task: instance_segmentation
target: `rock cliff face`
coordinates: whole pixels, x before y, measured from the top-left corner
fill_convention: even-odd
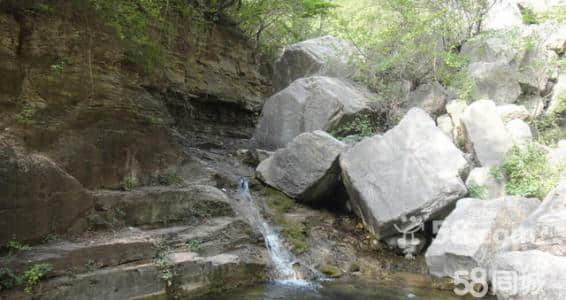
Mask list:
[[[0,199],[0,215],[8,215],[18,221],[18,238],[38,238],[48,232],[28,233],[45,224],[36,218],[20,218],[26,213],[55,205],[60,209],[59,213],[68,213],[64,220],[71,221],[81,212],[90,207],[91,200],[82,196],[83,189],[116,188],[127,178],[133,178],[141,184],[148,184],[165,169],[178,166],[184,158],[182,148],[172,133],[175,126],[199,130],[226,132],[217,129],[224,125],[231,128],[251,124],[262,104],[262,97],[269,89],[269,81],[260,74],[258,62],[246,41],[235,29],[222,25],[215,25],[197,32],[184,28],[178,28],[170,60],[156,72],[149,73],[139,72],[126,58],[126,50],[112,29],[94,15],[85,16],[60,0],[61,10],[52,14],[15,10],[0,5],[0,117],[0,140],[2,147],[3,163],[0,169],[0,178],[11,178],[0,183],[1,189],[11,191]],[[41,182],[45,187],[26,189],[26,194],[14,194],[15,184],[25,190],[23,182]],[[11,238],[14,228],[3,226],[0,230],[0,244]],[[57,228],[68,228],[70,224],[63,222]],[[45,172],[34,172],[39,169],[49,170]],[[29,206],[34,201],[42,204]]]

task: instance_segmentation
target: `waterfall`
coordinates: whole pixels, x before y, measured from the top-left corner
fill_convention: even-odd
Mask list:
[[[294,255],[287,250],[284,245],[280,235],[262,216],[259,208],[249,191],[249,184],[248,179],[244,177],[240,179],[239,186],[239,194],[243,199],[240,203],[242,212],[255,227],[262,233],[271,259],[276,272],[276,276],[278,280],[286,283],[303,284],[307,282],[302,280],[300,272],[296,271],[293,266],[296,261]]]

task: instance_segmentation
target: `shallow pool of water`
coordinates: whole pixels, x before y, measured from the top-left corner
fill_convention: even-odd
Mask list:
[[[383,299],[411,299],[452,300],[475,299],[470,297],[459,297],[448,291],[439,291],[434,289],[430,289],[399,287],[378,283],[342,283],[325,282],[321,283],[306,285],[300,285],[280,283],[268,283],[251,287],[244,288],[223,293],[207,295],[199,300],[224,300],[228,299],[233,300],[317,300],[321,299],[330,300],[350,300]]]

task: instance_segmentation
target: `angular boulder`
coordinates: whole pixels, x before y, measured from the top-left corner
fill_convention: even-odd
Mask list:
[[[519,27],[523,25],[523,21],[521,12],[517,4],[514,0],[496,0],[489,2],[493,4],[491,4],[490,8],[481,23],[481,27],[482,31],[496,30],[507,29],[515,27]]]
[[[533,136],[531,130],[529,126],[525,121],[519,120],[512,120],[505,125],[506,129],[512,140],[513,144],[518,145],[523,145],[528,143],[533,140]]]
[[[0,246],[15,238],[20,241],[38,240],[50,234],[59,234],[78,229],[85,229],[86,222],[81,222],[89,209],[94,205],[92,198],[78,181],[49,158],[40,154],[30,153],[10,141],[8,137],[0,134]]]
[[[256,170],[256,174],[260,180],[271,186],[300,201],[309,202],[315,202],[334,192],[339,183],[340,172],[338,166],[338,156],[346,149],[346,144],[342,143],[323,131],[315,131],[311,133],[304,133],[298,136],[283,149],[278,150],[270,157],[260,163]]]
[[[331,36],[325,36],[308,40],[287,47],[275,63],[274,69],[273,84],[275,91],[279,91],[287,86],[297,79],[316,75],[341,78],[346,79],[352,70],[352,64],[351,59],[356,52],[356,48],[347,42]]]
[[[475,188],[480,190],[475,191],[480,194],[486,199],[494,199],[499,198],[505,196],[505,183],[497,179],[492,173],[490,168],[485,167],[481,168],[474,168],[470,173],[466,181],[466,184],[469,190]]]
[[[353,211],[361,217],[369,229],[380,239],[397,233],[394,225],[404,217],[409,216],[426,220],[466,194],[467,190],[460,176],[469,166],[462,153],[438,127],[426,112],[418,108],[412,108],[398,125],[381,136],[375,136],[362,141],[341,155],[340,160],[343,181],[351,200]]]
[[[547,109],[546,114],[552,114],[566,111],[566,72],[562,72],[558,77],[556,84],[554,85],[550,103]]]
[[[492,284],[492,288],[499,299],[528,300],[534,299],[547,300],[560,300],[565,299],[566,293],[566,257],[557,256],[537,250],[531,250],[529,251],[516,251],[500,253],[495,258],[493,264],[493,271],[490,277]]]
[[[496,104],[490,100],[479,100],[471,104],[466,110],[462,118],[466,131],[467,139],[473,150],[476,158],[480,165],[485,167],[497,165],[503,162],[505,155],[513,145],[512,140],[507,131],[503,122],[497,113]]]
[[[526,121],[530,116],[529,112],[525,106],[521,105],[509,104],[497,106],[497,112],[500,117],[505,124],[511,121],[516,119]]]
[[[283,90],[269,98],[265,104],[256,129],[255,138],[259,147],[269,150],[273,150],[283,147],[299,134],[316,130],[330,131],[338,127],[343,122],[357,114],[370,112],[368,95],[360,91],[353,86],[339,79],[316,76],[297,80]]]
[[[441,131],[445,133],[453,142],[454,140],[454,128],[451,117],[448,115],[443,115],[437,118],[437,125]]]
[[[445,107],[448,97],[446,90],[437,82],[434,82],[421,85],[415,90],[410,93],[408,97],[408,103],[409,107],[418,107],[433,115],[437,115],[441,113],[445,110]]]
[[[552,191],[547,196],[539,207],[526,219],[518,227],[505,242],[502,246],[502,251],[517,251],[538,250],[546,252],[554,255],[566,257],[566,180],[562,180],[562,182]]]
[[[515,103],[522,92],[518,79],[519,80],[520,75],[516,67],[509,66],[507,63],[498,61],[493,63],[487,62],[477,62],[469,65],[468,70],[471,78],[474,80],[475,84],[474,88],[472,92],[475,99],[491,99],[499,104]]]
[[[430,273],[435,276],[442,277],[455,277],[456,272],[463,270],[470,271],[477,267],[488,269],[504,239],[509,235],[511,230],[529,215],[540,204],[539,200],[516,197],[507,197],[493,200],[484,200],[469,198],[459,200],[453,212],[444,220],[436,237],[426,252],[425,257]]]

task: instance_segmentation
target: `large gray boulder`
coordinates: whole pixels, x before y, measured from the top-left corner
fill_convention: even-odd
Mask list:
[[[444,111],[446,103],[448,99],[448,95],[445,89],[437,82],[422,84],[409,94],[408,98],[408,102],[409,107],[417,107],[421,108],[427,112],[434,115],[438,115]]]
[[[457,271],[463,270],[468,271],[478,267],[489,269],[492,261],[502,243],[504,238],[508,236],[510,231],[529,215],[539,204],[539,200],[516,197],[508,197],[492,200],[484,200],[469,198],[459,200],[454,210],[444,221],[435,239],[425,254],[426,262],[432,275],[440,277],[454,277]]]
[[[497,165],[503,162],[506,153],[509,151],[513,144],[512,140],[506,129],[504,124],[497,112],[496,106],[494,102],[490,100],[479,100],[471,104],[466,110],[462,118],[466,131],[468,142],[473,149],[476,159],[482,166],[487,167]]]
[[[269,185],[300,201],[309,202],[315,202],[334,192],[339,183],[340,172],[337,159],[339,154],[345,150],[346,144],[342,143],[323,131],[316,131],[311,133],[304,133],[296,137],[287,147],[276,152],[257,167],[256,173],[259,179]]]
[[[528,300],[563,300],[566,296],[566,257],[557,256],[537,250],[532,250],[528,251],[519,251],[505,252],[498,254],[494,260],[493,267],[494,271],[491,275],[492,288],[499,299]]]
[[[269,150],[285,147],[292,139],[301,133],[317,130],[323,130],[328,132],[338,127],[343,122],[357,114],[370,111],[368,95],[360,91],[353,86],[339,79],[326,77],[315,76],[296,80],[291,85],[268,99],[265,104],[257,126],[255,137],[259,147]]]
[[[396,233],[395,226],[401,218],[409,216],[417,219],[426,220],[466,194],[467,190],[460,176],[467,169],[468,164],[462,153],[438,127],[426,112],[418,108],[412,108],[398,125],[381,136],[376,136],[364,140],[340,156],[340,165],[342,169],[342,177],[351,200],[353,209],[363,220],[370,230],[380,239]]]
[[[347,42],[331,36],[326,36],[304,41],[287,47],[275,63],[274,70],[273,85],[276,92],[286,87],[297,79],[316,75],[343,78],[347,78],[353,70],[353,64],[352,59],[357,50],[354,46]]]
[[[523,25],[522,15],[517,4],[515,0],[492,0],[490,8],[481,23],[481,28],[483,31],[496,30],[508,29],[516,27],[519,27]]]
[[[472,92],[475,99],[491,99],[499,104],[511,103],[515,103],[522,93],[521,87],[519,83],[520,75],[517,68],[509,65],[504,62],[499,61],[497,62],[476,62],[469,65],[468,70],[470,77],[474,80],[475,84]]]
[[[526,121],[530,116],[529,112],[525,106],[521,105],[509,104],[501,105],[496,108],[498,114],[504,123],[507,123],[513,120],[521,120]]]
[[[566,180],[563,180],[545,199],[539,207],[525,220],[520,225],[505,242],[502,248],[505,251],[515,251],[540,250],[558,256],[566,256]]]
[[[523,145],[527,144],[533,140],[533,136],[529,125],[524,121],[516,119],[509,122],[505,125],[507,131],[514,145]]]

